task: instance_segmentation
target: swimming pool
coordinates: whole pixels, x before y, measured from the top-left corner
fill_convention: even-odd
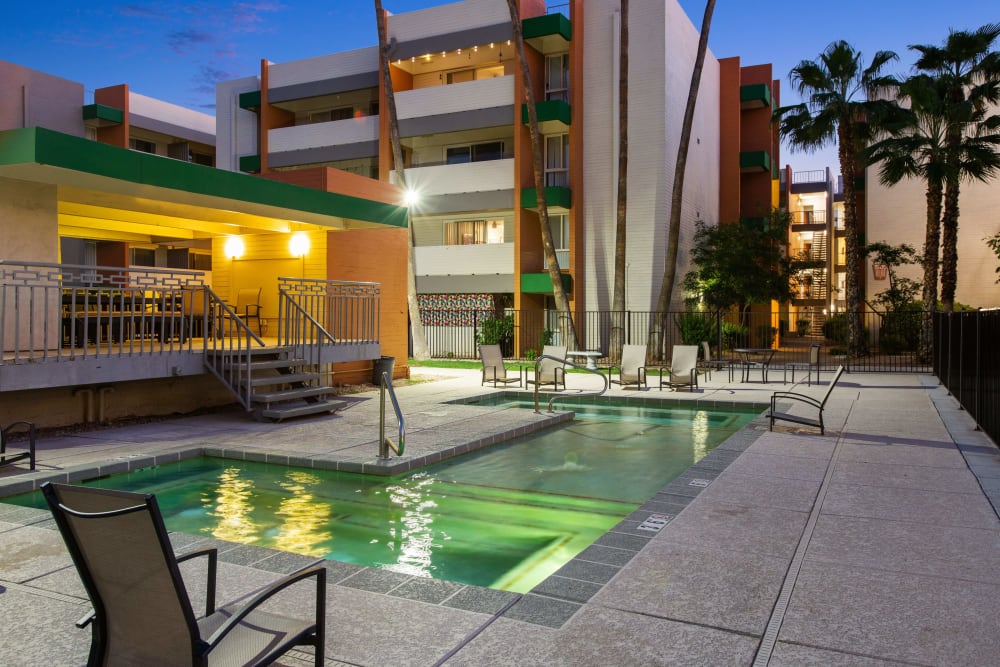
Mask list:
[[[618,523],[625,516],[755,416],[755,410],[708,410],[686,407],[627,407],[604,404],[590,406],[574,405],[577,421],[392,478],[204,457],[90,481],[86,484],[156,494],[169,530],[425,576],[519,592],[528,591]],[[8,501],[41,506],[40,499],[12,498]]]

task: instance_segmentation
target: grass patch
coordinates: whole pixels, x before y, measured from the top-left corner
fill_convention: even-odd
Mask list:
[[[456,368],[461,369],[479,369],[483,366],[480,361],[472,360],[438,359],[431,359],[420,361],[410,358],[407,363],[412,367]]]

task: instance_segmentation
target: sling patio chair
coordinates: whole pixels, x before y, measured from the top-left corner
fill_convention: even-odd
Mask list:
[[[0,466],[12,464],[18,461],[28,459],[31,471],[36,469],[36,428],[34,423],[26,421],[15,421],[0,429]],[[14,452],[8,450],[13,431],[26,428],[27,450]]]
[[[262,335],[261,308],[260,301],[262,292],[262,288],[243,288],[238,290],[236,303],[234,309],[240,318],[249,325],[249,320],[256,320],[257,324],[256,331],[258,335]]]
[[[522,373],[519,368],[517,376],[509,375],[504,360],[500,344],[485,344],[478,347],[482,364],[482,379],[481,386],[491,382],[494,388],[500,385],[506,386],[515,383],[518,387],[522,387]]]
[[[701,345],[703,352],[703,359],[699,362],[699,366],[705,373],[708,380],[711,380],[711,375],[712,371],[728,370],[729,380],[731,383],[733,379],[733,364],[731,360],[717,359],[713,358],[711,354],[711,349],[707,341],[703,341]]]
[[[811,387],[812,374],[815,372],[818,384],[820,376],[820,369],[819,360],[821,348],[821,344],[811,344],[809,347],[808,358],[806,362],[792,362],[786,363],[784,367],[785,371],[791,371],[791,380],[794,385],[795,379],[795,370],[805,370],[807,373],[807,385]]]
[[[660,390],[665,386],[673,390],[682,387],[687,387],[691,392],[698,388],[697,373],[697,365],[698,347],[694,345],[673,345],[672,358],[670,368],[666,370],[666,379],[664,377],[665,368],[660,370]]]
[[[77,623],[78,627],[93,626],[88,666],[109,665],[263,665],[271,663],[295,645],[314,645],[316,667],[324,665],[326,574],[325,567],[308,568],[278,580],[245,601],[215,609],[217,549],[206,548],[175,557],[155,496],[46,482],[41,488],[94,608]],[[257,609],[261,604],[292,585],[315,577],[315,619],[300,620]],[[177,563],[204,555],[207,561],[206,615],[197,619]]]
[[[568,346],[561,346],[545,345],[540,356],[548,357],[536,362],[537,373],[534,378],[527,378],[526,385],[535,385],[540,389],[546,386],[552,386],[554,391],[559,391],[561,385],[565,390],[565,367]]]
[[[818,427],[821,435],[825,434],[823,415],[825,405],[838,381],[845,370],[844,366],[839,366],[822,399],[817,399],[809,395],[792,392],[773,392],[771,399],[770,411],[767,415],[770,421],[770,430],[773,430],[774,422],[778,420]],[[789,400],[803,404],[817,411],[816,417],[777,411],[777,400]]]
[[[621,360],[619,366],[613,366],[608,369],[610,382],[621,385],[623,389],[629,386],[634,386],[639,390],[647,388],[646,349],[645,345],[627,344],[623,346]],[[614,378],[614,370],[618,370],[618,379]]]

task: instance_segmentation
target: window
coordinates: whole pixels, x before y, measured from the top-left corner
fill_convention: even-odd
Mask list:
[[[545,100],[556,100],[569,101],[569,54],[546,56]]]
[[[553,186],[568,187],[569,183],[568,167],[569,163],[569,135],[561,135],[545,136],[545,184],[549,187]]]
[[[837,255],[837,265],[846,265],[846,239],[842,238],[836,239]]]
[[[549,215],[549,224],[553,239],[554,248],[558,251],[569,250],[570,244],[570,239],[569,216],[565,214],[555,215]]]
[[[504,220],[475,220],[473,221],[464,221],[446,222],[444,227],[445,231],[445,245],[462,245],[483,244],[504,243]]]
[[[445,160],[446,164],[459,164],[471,162],[485,161],[503,159],[504,145],[502,141],[488,142],[458,146],[448,147],[445,152]]]
[[[451,84],[469,82],[475,80],[476,76],[476,73],[474,69],[466,69],[462,70],[447,72],[447,84]]]
[[[156,144],[153,142],[133,138],[129,140],[129,145],[130,149],[151,154],[156,154]]]
[[[135,266],[155,267],[155,250],[151,248],[130,248],[131,257],[130,260],[130,265]]]
[[[308,117],[309,123],[317,123],[344,120],[350,119],[354,117],[354,111],[353,107],[340,107],[340,108],[318,111],[310,112]]]

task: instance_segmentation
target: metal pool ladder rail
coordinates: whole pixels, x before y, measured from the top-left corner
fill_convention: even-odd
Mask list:
[[[602,379],[604,386],[600,391],[594,392],[584,392],[572,394],[574,396],[588,395],[599,396],[607,392],[610,386],[609,379],[601,371],[594,369],[589,369],[583,366],[568,360],[549,355],[539,355],[535,360],[535,378],[538,378],[539,366],[540,361],[544,359],[549,359],[562,362],[572,367],[589,373],[598,375]],[[535,413],[540,413],[539,408],[539,385],[536,383],[534,387],[534,409]],[[553,402],[562,396],[558,394],[554,394],[549,400],[548,405],[548,412],[553,412],[552,408]]]
[[[405,420],[403,416],[391,383],[386,372],[382,372],[380,383],[380,420],[379,459],[384,461],[390,459],[389,452],[390,448],[398,457],[403,454],[405,446]],[[398,437],[396,445],[385,434],[385,406],[387,392],[391,400],[398,424]]]

